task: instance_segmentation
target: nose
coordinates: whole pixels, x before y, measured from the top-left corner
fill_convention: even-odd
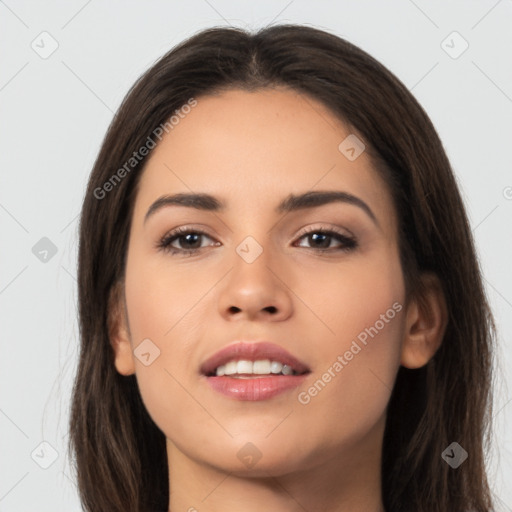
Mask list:
[[[218,300],[219,311],[222,317],[228,321],[245,320],[283,321],[290,317],[293,312],[292,292],[286,282],[286,277],[277,264],[276,259],[271,262],[269,252],[266,248],[256,260],[249,263],[235,253],[232,270],[228,274],[222,285]]]

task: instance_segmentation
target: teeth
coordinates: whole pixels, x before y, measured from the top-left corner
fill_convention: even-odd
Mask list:
[[[281,373],[283,366],[280,362],[274,361],[272,361],[270,365],[270,369],[271,373],[276,374]]]
[[[227,375],[231,375],[237,373],[237,362],[235,361],[231,361],[224,365],[224,374]]]
[[[257,360],[259,361],[254,361],[252,365],[252,373],[257,374],[267,374],[271,373],[271,362],[268,360]]]
[[[284,365],[282,371],[283,374],[286,375],[291,375],[293,372],[292,368],[290,366],[286,365]]]
[[[253,373],[253,364],[251,361],[241,360],[236,363],[237,374],[242,374]]]
[[[295,373],[289,365],[283,364],[277,361],[263,360],[252,361],[244,360],[237,361],[232,361],[220,366],[216,370],[216,376],[243,374],[265,375],[274,374],[292,375]]]

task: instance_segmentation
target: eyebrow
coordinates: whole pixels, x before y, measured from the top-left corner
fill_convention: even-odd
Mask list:
[[[361,199],[349,193],[341,191],[310,191],[305,193],[297,195],[289,194],[276,208],[276,213],[287,213],[309,208],[313,208],[333,203],[339,202],[353,205],[358,207],[364,211],[372,220],[376,225],[380,227],[375,215],[369,206]],[[209,194],[203,193],[180,193],[172,195],[164,195],[159,198],[151,205],[146,214],[144,219],[144,223],[160,209],[171,206],[180,206],[194,208],[199,210],[217,212],[224,211],[227,207],[225,202]]]

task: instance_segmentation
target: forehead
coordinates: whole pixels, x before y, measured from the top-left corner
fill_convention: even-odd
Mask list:
[[[352,161],[339,149],[340,143],[355,134],[325,106],[312,98],[287,89],[266,89],[253,92],[230,90],[217,95],[196,98],[197,104],[180,117],[154,150],[146,165],[140,182],[135,215],[143,215],[149,204],[163,194],[178,192],[203,192],[225,198],[229,206],[238,210],[259,211],[267,207],[271,209],[285,196],[317,189],[342,190],[357,195],[370,204],[378,216],[390,218],[391,198],[383,180],[374,168],[366,151]]]

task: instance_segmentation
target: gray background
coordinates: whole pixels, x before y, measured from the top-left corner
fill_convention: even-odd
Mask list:
[[[499,510],[512,511],[512,460],[512,371],[512,284],[511,265],[512,171],[512,1],[430,1],[422,0],[311,2],[300,0],[237,2],[231,0],[151,1],[121,1],[82,0],[45,2],[0,0],[0,146],[0,219],[2,247],[0,254],[1,355],[0,362],[0,512],[81,510],[66,454],[69,397],[77,354],[76,265],[78,215],[88,175],[112,115],[135,79],[168,49],[204,27],[228,25],[255,28],[271,23],[297,22],[326,29],[348,39],[377,58],[406,84],[429,114],[440,135],[460,183],[475,236],[488,291],[500,333],[495,376],[495,446],[489,454],[489,470]],[[464,41],[450,34],[456,30],[470,46],[460,56]],[[59,47],[48,56],[53,44]]]

